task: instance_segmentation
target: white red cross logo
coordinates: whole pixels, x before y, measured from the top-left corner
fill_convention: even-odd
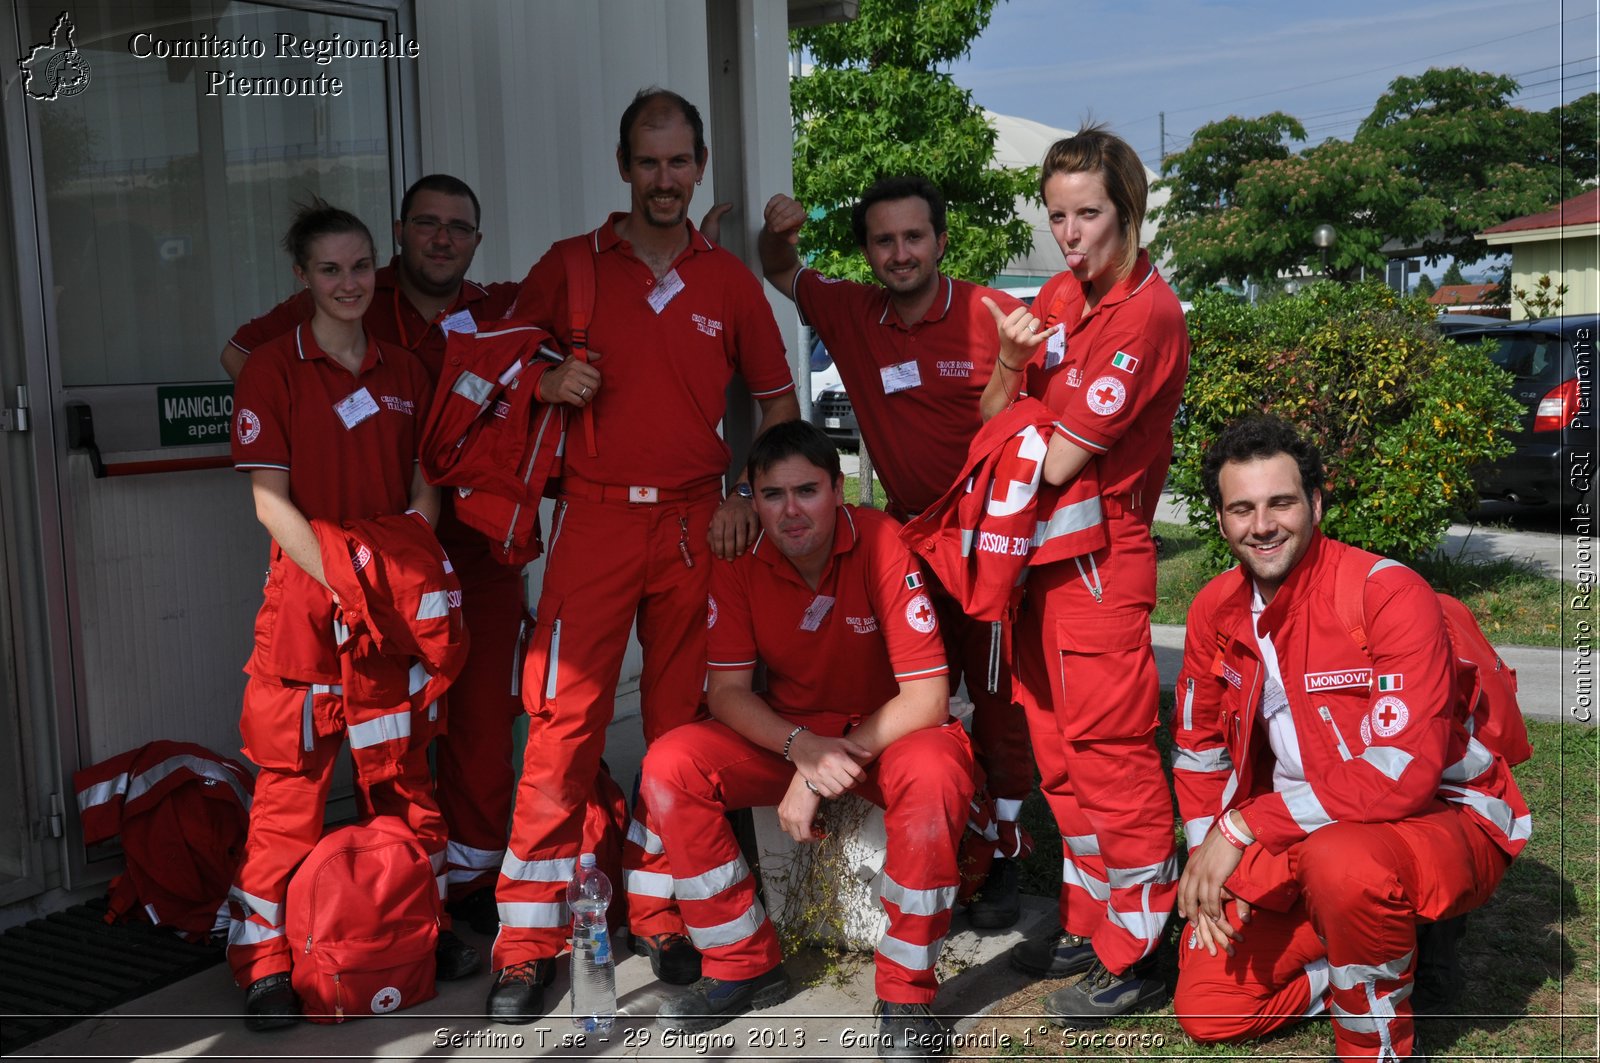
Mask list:
[[[931,600],[924,594],[918,594],[908,603],[905,614],[908,625],[920,633],[931,633],[935,628],[937,623]]]
[[[1391,696],[1384,696],[1375,701],[1369,715],[1373,731],[1378,735],[1384,737],[1391,737],[1400,732],[1407,724],[1409,717],[1409,710],[1404,701],[1399,698]]]
[[[1027,425],[1018,435],[1014,451],[1007,443],[1007,452],[996,464],[986,508],[988,515],[999,517],[1009,516],[1022,511],[1031,503],[1037,491],[1041,464],[1047,452],[1047,444],[1035,426]]]
[[[1100,416],[1109,416],[1122,408],[1126,398],[1126,387],[1120,379],[1108,375],[1096,379],[1090,386],[1086,394],[1086,401],[1091,410]]]

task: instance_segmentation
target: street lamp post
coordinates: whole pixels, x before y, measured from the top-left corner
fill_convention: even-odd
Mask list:
[[[1321,260],[1321,270],[1324,278],[1329,278],[1328,265],[1328,253],[1335,243],[1337,238],[1336,230],[1330,223],[1320,223],[1314,230],[1312,235],[1314,244],[1319,248]]]

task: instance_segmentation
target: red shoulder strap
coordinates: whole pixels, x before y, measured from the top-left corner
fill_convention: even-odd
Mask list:
[[[568,314],[571,333],[569,338],[573,356],[588,362],[587,332],[595,300],[595,270],[590,241],[593,237],[592,233],[586,236],[562,241],[560,245],[566,279],[568,299]],[[595,457],[597,452],[592,405],[585,405],[581,413],[588,456]]]
[[[1360,650],[1370,658],[1371,654],[1368,636],[1364,624],[1364,589],[1372,567],[1382,558],[1367,551],[1351,549],[1342,556],[1335,572],[1334,599],[1336,615]]]

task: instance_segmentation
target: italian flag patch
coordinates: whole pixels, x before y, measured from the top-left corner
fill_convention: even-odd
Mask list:
[[[1378,676],[1377,681],[1377,689],[1381,692],[1399,691],[1403,689],[1403,674],[1387,674]]]
[[[909,590],[916,590],[922,587],[923,583],[922,579],[918,573],[910,573],[905,576],[905,584]]]
[[[1127,373],[1132,374],[1136,369],[1139,363],[1138,359],[1118,350],[1114,355],[1112,361],[1112,366]]]

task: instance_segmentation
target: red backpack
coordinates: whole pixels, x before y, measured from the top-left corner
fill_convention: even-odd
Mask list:
[[[377,816],[363,824],[341,827],[324,836],[296,871],[287,890],[286,933],[293,949],[292,983],[301,1000],[305,1018],[312,1022],[340,1023],[351,1017],[387,1013],[426,1001],[436,996],[436,948],[441,910],[434,874],[428,857],[406,823],[395,816]]]
[[[1532,756],[1525,721],[1517,699],[1516,671],[1505,664],[1488,640],[1470,610],[1461,601],[1447,594],[1436,592],[1456,656],[1476,669],[1477,685],[1465,725],[1470,734],[1513,767]],[[1381,556],[1353,549],[1336,572],[1335,607],[1340,620],[1362,651],[1370,657],[1370,649],[1365,628],[1363,604],[1365,582]]]

